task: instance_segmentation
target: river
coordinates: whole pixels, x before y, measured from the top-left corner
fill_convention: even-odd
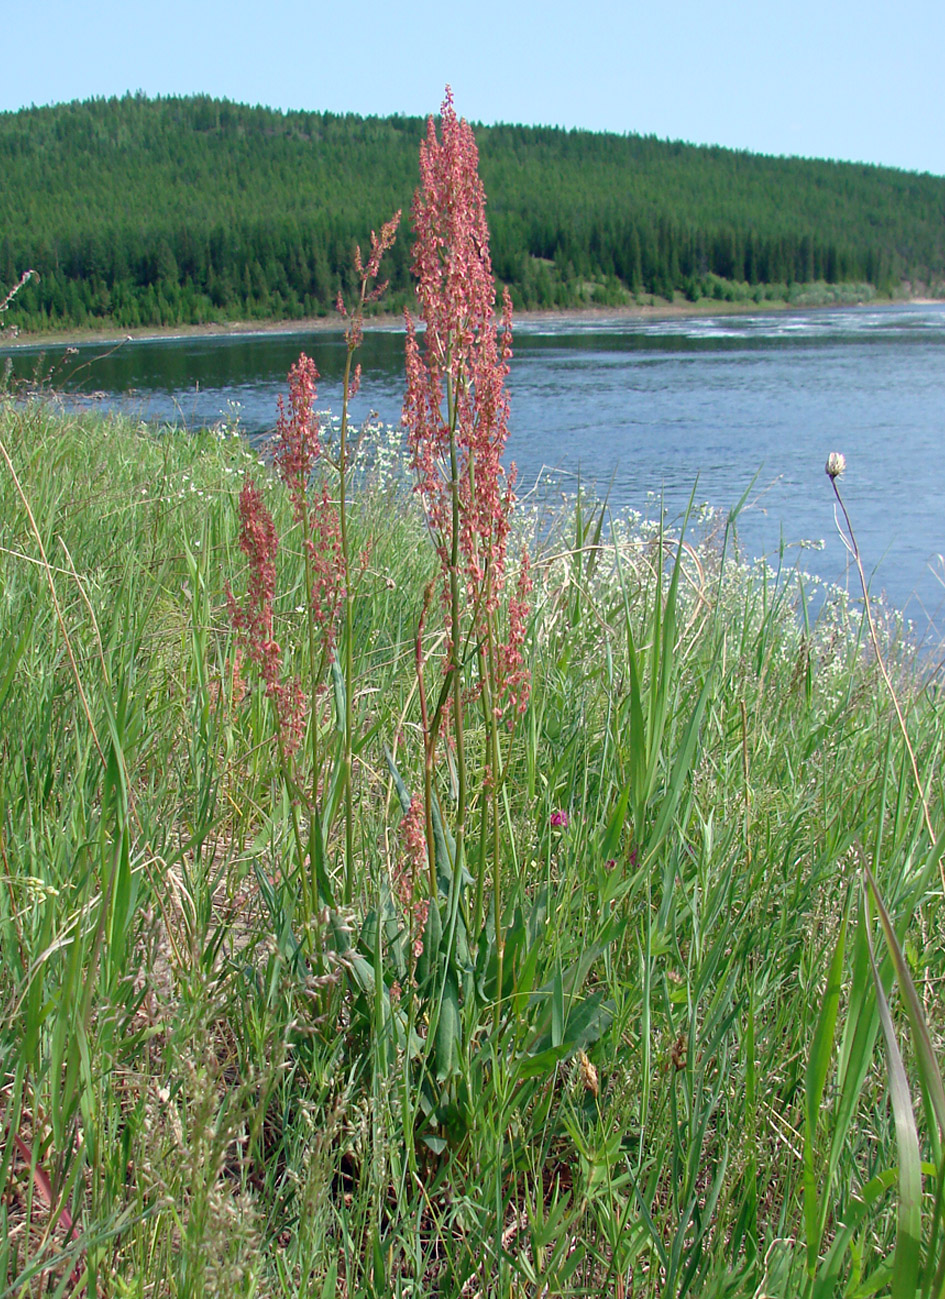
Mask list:
[[[833,496],[823,467],[829,451],[842,451],[848,463],[842,486],[872,583],[912,620],[921,638],[945,638],[945,304],[909,305],[664,319],[529,319],[517,325],[510,381],[511,409],[509,457],[518,463],[521,493],[541,479],[544,496],[574,489],[579,481],[608,490],[611,509],[654,514],[662,498],[671,518],[680,514],[695,486],[697,501],[727,511],[750,489],[738,526],[744,552],[775,557],[783,540],[787,561],[854,587],[834,521]],[[107,345],[86,345],[64,360],[62,346],[44,348],[42,365],[71,401],[121,407],[144,420],[200,427],[238,414],[242,428],[254,440],[271,429],[288,368],[303,349],[313,357],[320,371],[319,404],[338,410],[344,350],[341,332],[320,331],[132,341],[106,356]],[[368,331],[361,356],[364,378],[352,415],[359,420],[373,410],[391,424],[399,421],[403,388],[403,333],[395,328]],[[10,352],[17,375],[28,375],[38,366],[38,348]]]

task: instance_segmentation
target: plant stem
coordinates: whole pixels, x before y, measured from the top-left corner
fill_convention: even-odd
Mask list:
[[[461,618],[459,576],[460,523],[459,475],[456,439],[457,409],[453,377],[450,373],[447,390],[450,448],[452,529],[449,576],[451,619],[451,661],[454,734],[456,746],[458,794],[455,842],[456,848],[453,866],[455,886],[458,888],[464,861],[464,848],[467,792],[460,650],[461,634]]]
[[[339,522],[341,542],[344,589],[344,660],[343,673],[345,690],[343,731],[342,775],[345,822],[345,848],[344,901],[349,906],[353,897],[354,857],[353,807],[352,798],[352,751],[354,674],[353,655],[353,620],[347,516],[347,437],[351,371],[351,365],[354,352],[353,336],[349,333],[344,375],[339,454]],[[362,308],[365,289],[362,282],[360,312]]]
[[[865,611],[872,644],[883,679],[895,710],[898,722],[911,763],[915,784],[921,801],[926,829],[930,840],[934,846],[936,838],[922,781],[918,769],[917,761],[898,699],[884,661],[873,616],[867,583],[853,526],[839,490],[836,475],[830,475],[834,492],[844,518],[864,598]],[[939,862],[943,886],[945,888],[945,866]]]

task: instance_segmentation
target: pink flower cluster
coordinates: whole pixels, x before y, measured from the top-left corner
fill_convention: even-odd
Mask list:
[[[273,633],[273,603],[276,579],[275,559],[278,547],[278,540],[273,520],[255,483],[247,480],[239,496],[239,512],[241,524],[239,544],[249,563],[249,580],[245,603],[239,604],[227,584],[227,601],[231,621],[251,661],[259,668],[268,696],[273,702],[283,745],[287,753],[293,753],[300,744],[305,725],[305,707],[301,686],[297,679],[282,681],[281,648]]]
[[[363,332],[363,308],[366,303],[377,301],[387,289],[388,281],[377,282],[372,288],[368,288],[369,282],[377,277],[382,257],[394,244],[402,210],[398,210],[392,218],[383,225],[380,236],[371,230],[371,250],[367,265],[363,262],[360,244],[355,247],[354,268],[360,281],[360,298],[350,317],[345,335],[348,352],[353,353],[361,344]],[[348,394],[349,398],[356,394],[360,386],[361,368],[359,363],[355,368]],[[336,308],[342,316],[349,316],[341,291],[336,298]]]
[[[278,473],[290,491],[297,522],[304,523],[307,505],[307,491],[314,465],[321,453],[318,418],[315,409],[317,370],[313,361],[303,353],[289,371],[289,412],[287,416],[283,399],[279,395],[276,441],[273,457]]]
[[[431,117],[420,151],[421,184],[413,201],[412,216],[416,236],[413,265],[421,314],[426,326],[421,343],[409,313],[406,318],[406,391],[403,416],[418,491],[435,540],[446,585],[456,542],[469,603],[483,621],[496,610],[505,581],[506,551],[514,495],[515,467],[506,474],[501,458],[508,436],[509,403],[505,385],[511,354],[511,301],[505,291],[501,339],[494,320],[495,296],[483,186],[478,174],[478,152],[471,127],[455,114],[449,88],[441,112],[441,140]],[[522,708],[527,694],[521,651],[530,585],[526,569],[515,600],[510,641],[498,655],[506,676],[504,692]],[[459,534],[454,538],[454,493],[459,503]]]
[[[288,409],[280,395],[273,463],[288,489],[296,522],[301,528],[311,579],[311,614],[321,630],[326,650],[333,647],[338,610],[344,595],[344,569],[338,515],[325,490],[312,501],[309,496],[312,473],[321,451],[318,416],[315,408],[318,373],[313,361],[303,353],[289,371]],[[240,605],[227,588],[230,618],[266,686],[266,693],[274,702],[284,750],[291,754],[299,745],[304,732],[306,711],[303,691],[299,680],[282,681],[282,651],[273,634],[273,604],[276,580],[275,559],[278,547],[275,525],[256,484],[249,480],[239,496],[240,545],[250,565],[246,600]]]
[[[313,361],[303,352],[289,371],[289,404],[287,413],[283,399],[279,397],[274,463],[291,496],[295,520],[303,529],[303,544],[309,558],[312,585],[311,596],[312,615],[321,632],[324,645],[329,652],[334,647],[337,616],[345,592],[343,555],[338,513],[325,488],[311,501],[309,493],[313,469],[322,452],[318,417],[315,407],[318,373]]]

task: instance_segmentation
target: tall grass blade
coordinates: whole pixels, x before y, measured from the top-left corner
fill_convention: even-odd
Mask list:
[[[830,1183],[822,1184],[819,1192],[815,1164],[815,1146],[824,1091],[832,1057],[841,990],[848,912],[844,913],[828,972],[826,986],[809,1054],[805,1084],[804,1179],[804,1209],[808,1272],[812,1277],[816,1270],[827,1211]]]
[[[870,961],[881,1022],[887,1050],[889,1091],[893,1111],[899,1160],[898,1175],[899,1204],[896,1242],[892,1273],[892,1299],[914,1299],[919,1281],[921,1262],[921,1230],[922,1168],[917,1131],[909,1087],[892,1020],[867,928]],[[864,893],[864,908],[867,901]]]
[[[929,1130],[935,1145],[935,1163],[941,1162],[941,1141],[945,1136],[945,1088],[932,1045],[928,1025],[903,952],[876,882],[868,866],[864,865],[864,872],[881,924],[887,948],[891,957],[901,995],[908,1019],[922,1086],[923,1101],[929,1101]]]

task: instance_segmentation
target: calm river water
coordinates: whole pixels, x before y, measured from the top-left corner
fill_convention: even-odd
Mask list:
[[[907,613],[923,636],[945,637],[945,304],[643,321],[527,321],[517,325],[510,383],[512,406],[509,456],[519,464],[520,495],[548,468],[555,490],[573,490],[579,480],[610,490],[610,506],[655,514],[661,493],[671,517],[683,509],[695,484],[697,500],[728,511],[755,480],[738,527],[744,551],[775,556],[782,539],[807,570],[844,582],[845,552],[835,530],[831,489],[823,467],[829,451],[843,451],[849,467],[842,485],[873,585]],[[85,399],[128,409],[144,419],[199,426],[216,422],[237,406],[244,431],[256,438],[271,429],[288,368],[303,349],[314,358],[321,374],[319,403],[338,410],[344,349],[341,333],[312,332],[133,342],[106,357],[104,345],[88,346],[64,363],[56,381]],[[364,378],[354,414],[359,420],[373,410],[390,423],[399,422],[403,385],[403,334],[394,330],[367,333],[361,358]],[[29,375],[38,361],[32,348],[14,353],[15,372]],[[808,554],[793,546],[824,540],[824,550]],[[44,366],[54,363],[63,349],[46,348]]]

